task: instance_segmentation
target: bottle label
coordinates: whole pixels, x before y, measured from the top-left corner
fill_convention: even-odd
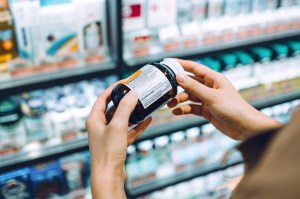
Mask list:
[[[164,73],[154,66],[150,65],[146,65],[131,76],[124,82],[123,83],[131,89],[136,91],[138,94],[139,99],[145,109],[152,105],[155,101],[163,96],[167,93],[172,89],[172,85],[170,83],[168,79],[164,74],[162,74]]]

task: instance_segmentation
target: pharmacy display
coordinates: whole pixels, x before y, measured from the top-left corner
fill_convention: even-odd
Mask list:
[[[107,17],[106,0],[89,0],[85,1],[75,0],[60,1],[46,0],[10,0],[4,3],[0,3],[0,47],[1,51],[0,56],[0,81],[10,77],[27,75],[38,72],[44,72],[56,70],[64,68],[84,66],[101,63],[110,59],[108,46],[107,23]]]
[[[91,110],[92,106],[100,93],[104,91],[107,87],[118,80],[116,76],[109,76],[102,79],[93,79],[89,81],[82,81],[77,83],[54,87],[44,90],[37,90],[25,93],[5,99],[0,99],[0,158],[8,157],[19,152],[28,152],[40,150],[44,147],[54,147],[69,141],[87,138],[85,122]]]
[[[274,34],[292,31],[296,31],[300,29],[300,2],[296,0],[227,0],[127,0],[123,0],[123,26],[124,58],[131,65],[138,63],[131,60],[146,57],[150,55],[158,55],[167,52],[178,51],[179,56],[181,50],[188,49],[204,49],[210,46],[216,46],[220,44],[232,43],[240,41],[263,37]]]
[[[238,143],[224,136],[210,124],[199,127],[195,127],[173,133],[137,143],[129,147],[127,151],[127,160],[126,164],[127,176],[127,187],[129,191],[133,188],[146,185],[163,179],[172,178],[177,175],[193,170],[195,171],[203,165],[220,161],[226,151],[230,149]],[[82,152],[62,157],[57,160],[53,160],[3,173],[0,173],[0,198],[7,199],[17,196],[24,199],[35,198],[83,198],[81,197],[91,198],[90,181],[90,161],[89,152],[84,151]],[[140,197],[150,199],[163,195],[172,198],[176,196],[189,197],[204,197],[221,195],[224,196],[229,196],[234,187],[231,182],[240,178],[243,174],[244,169],[243,165],[238,165],[229,168],[223,171],[214,172],[210,174],[179,183]],[[269,116],[276,118],[285,123],[288,122],[294,109],[300,104],[300,100],[296,100],[264,109],[262,111]]]

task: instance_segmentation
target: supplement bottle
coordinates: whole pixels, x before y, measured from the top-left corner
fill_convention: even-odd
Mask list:
[[[172,98],[176,96],[178,91],[177,87],[176,76],[179,73],[184,71],[182,67],[176,60],[172,59],[165,59],[160,63],[152,63],[148,64],[121,83],[114,88],[112,92],[112,100],[115,106],[117,106],[122,98],[132,89],[136,91],[139,99],[137,105],[131,115],[129,121],[131,124],[135,124],[139,123],[143,121],[148,117],[156,110],[162,107],[169,102]]]

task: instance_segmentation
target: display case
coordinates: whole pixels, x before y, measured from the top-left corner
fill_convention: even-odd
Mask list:
[[[27,198],[44,198],[47,194],[61,198],[91,197],[89,187],[89,168],[88,139],[84,123],[96,98],[105,88],[148,62],[159,61],[166,57],[175,57],[192,60],[224,74],[247,101],[266,114],[286,123],[295,107],[299,105],[300,91],[300,14],[299,1],[293,0],[286,1],[214,0],[89,0],[85,1],[75,0],[0,0],[0,189],[10,181],[27,189],[23,192]],[[162,194],[175,198],[174,193],[179,193],[181,197],[213,197],[220,194],[227,198],[231,189],[222,189],[223,176],[229,175],[235,177],[243,174],[242,157],[232,148],[239,143],[224,136],[203,118],[192,116],[174,117],[170,109],[163,107],[152,115],[153,123],[128,150],[126,191],[129,198],[160,198]],[[43,194],[39,188],[40,184],[49,185],[50,180],[54,187]],[[191,192],[187,191],[188,186],[193,187]],[[53,172],[53,178],[48,176]],[[57,181],[51,181],[54,177]]]

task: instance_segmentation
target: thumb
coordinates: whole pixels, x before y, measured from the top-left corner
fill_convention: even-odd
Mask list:
[[[211,94],[212,90],[208,87],[199,82],[182,72],[183,73],[179,73],[176,77],[176,79],[178,83],[187,93],[195,96],[199,98],[202,100],[208,99]]]
[[[136,92],[137,91],[132,90],[127,94],[126,94],[122,100],[121,100],[113,117],[110,124],[113,126],[123,128],[127,127],[126,128],[127,130],[128,126],[129,118],[136,105],[138,101],[138,96]]]

